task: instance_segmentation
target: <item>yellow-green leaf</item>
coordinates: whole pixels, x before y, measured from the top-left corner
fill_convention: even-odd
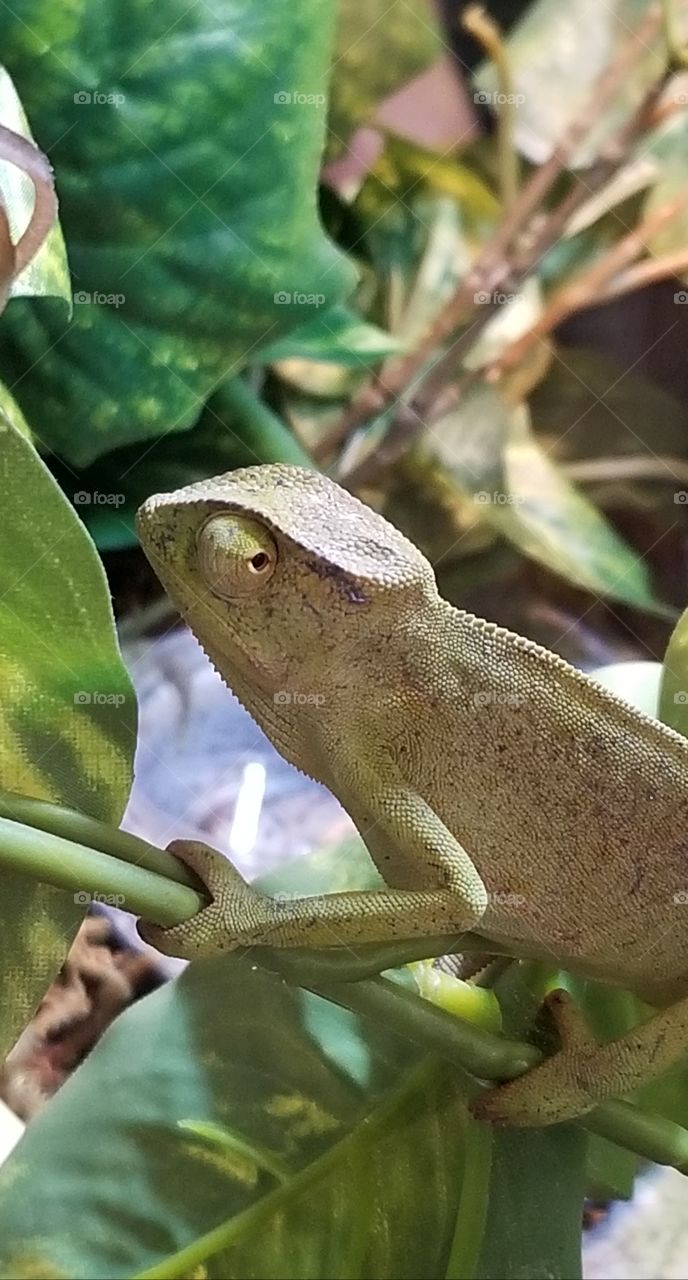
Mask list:
[[[0,788],[71,806],[100,819],[118,823],[130,788],[136,729],[135,696],[119,655],[104,572],[87,532],[28,441],[0,417],[0,491],[3,497],[0,533],[0,678],[3,687],[0,717]],[[83,884],[79,902],[59,891],[8,871],[0,865],[0,979],[3,984],[0,1053],[11,1046],[60,964],[82,916],[84,898],[93,888]]]

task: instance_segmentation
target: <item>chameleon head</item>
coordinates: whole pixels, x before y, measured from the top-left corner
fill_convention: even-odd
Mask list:
[[[244,468],[148,500],[138,512],[137,525],[143,548],[168,593],[201,642],[212,661],[259,720],[250,691],[257,687],[266,693],[307,686],[309,671],[322,674],[324,658],[335,665],[347,648],[373,637],[379,642],[425,602],[438,599],[433,571],[421,553],[384,519],[328,478],[300,467],[276,464]]]

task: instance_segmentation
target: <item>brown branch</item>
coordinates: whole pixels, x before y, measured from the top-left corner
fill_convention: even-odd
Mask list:
[[[507,255],[534,217],[557,180],[570,164],[581,144],[597,122],[600,114],[617,93],[632,67],[661,27],[661,7],[653,3],[643,21],[624,46],[614,63],[601,73],[583,112],[568,128],[547,159],[532,175],[452,297],[439,313],[425,337],[414,351],[390,364],[380,378],[363,388],[339,422],[320,442],[317,457],[322,457],[338,448],[353,430],[384,409],[391,400],[399,396],[431,357],[434,351],[448,340],[460,323],[469,319],[476,306],[475,295],[483,292],[492,293],[508,285],[513,269]],[[441,357],[426,380],[427,387],[432,376],[432,395],[462,350],[455,344],[453,350]],[[484,306],[477,319],[470,341],[475,339],[490,317],[490,310]],[[550,233],[543,229],[538,243],[548,244]],[[584,185],[576,199],[581,201],[591,193]],[[531,250],[528,256],[537,261],[537,250]],[[552,244],[559,232],[554,228]]]
[[[688,248],[683,248],[671,254],[667,254],[660,257],[645,260],[628,269],[611,281],[607,289],[597,301],[603,303],[659,281],[684,274],[688,271]]]
[[[547,336],[574,312],[597,304],[605,298],[616,277],[642,254],[653,235],[688,207],[688,192],[665,204],[643,220],[622,238],[606,253],[572,281],[564,285],[553,294],[535,324],[526,332],[513,341],[485,371],[488,381],[496,381],[518,366],[536,343]]]

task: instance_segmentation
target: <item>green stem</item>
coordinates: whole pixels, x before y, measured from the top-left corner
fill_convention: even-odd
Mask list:
[[[445,1273],[445,1280],[473,1280],[479,1262],[487,1218],[493,1146],[492,1133],[488,1127],[480,1123],[467,1113],[463,1139],[463,1165],[466,1172],[461,1180],[460,1196],[450,1254]]]
[[[333,984],[309,983],[308,988],[316,994],[362,1015],[402,1036],[435,1051],[473,1076],[488,1080],[512,1080],[542,1060],[542,1052],[534,1046],[509,1040],[455,1017],[387,978],[378,977],[370,980],[354,984]]]
[[[586,1129],[619,1145],[652,1162],[672,1166],[688,1176],[688,1130],[672,1121],[653,1113],[646,1112],[628,1102],[612,1100],[600,1105],[576,1122]]]
[[[203,896],[192,888],[106,853],[101,852],[49,832],[0,817],[0,867],[56,886],[71,893],[76,903],[85,904],[93,900],[105,901],[166,926],[178,923],[195,915],[205,903]]]
[[[136,865],[155,874],[197,890],[200,884],[188,868],[171,854],[144,840],[103,822],[66,807],[14,793],[0,791],[0,817],[30,826],[110,855],[124,862]]]
[[[520,171],[519,158],[514,142],[515,108],[516,99],[507,51],[498,26],[480,5],[473,5],[462,15],[462,25],[482,46],[493,64],[496,72],[499,98],[494,104],[497,118],[497,137],[499,180],[502,206],[505,210],[511,208],[518,196],[520,184]]]
[[[230,428],[238,421],[245,427],[251,427],[256,439],[260,440],[260,462],[285,462],[313,469],[314,465],[312,458],[305,451],[285,424],[258,396],[243,377],[234,377],[223,382],[209,401],[208,410]]]
[[[357,983],[367,978],[374,977],[383,971],[397,969],[412,962],[470,951],[477,951],[495,955],[504,954],[510,964],[514,956],[504,947],[479,934],[471,932],[463,934],[454,933],[396,940],[390,942],[358,944],[354,955],[349,948],[335,946],[319,950],[302,947],[293,947],[280,951],[270,948],[258,947],[252,950],[259,963],[269,968],[275,957],[288,957],[290,980],[306,986],[311,980],[320,983]]]

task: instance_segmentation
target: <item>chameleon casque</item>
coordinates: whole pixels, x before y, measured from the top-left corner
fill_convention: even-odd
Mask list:
[[[573,1117],[667,1069],[688,1046],[688,915],[682,906],[688,886],[688,740],[639,712],[544,648],[452,606],[439,596],[432,568],[420,552],[382,517],[323,475],[289,465],[248,467],[147,500],[137,517],[141,541],[158,576],[221,675],[286,759],[331,789],[353,819],[388,888],[303,898],[287,912],[245,883],[224,857],[203,845],[176,841],[172,847],[206,883],[213,902],[193,919],[167,930],[144,926],[145,937],[162,951],[188,958],[246,944],[328,947],[479,929],[502,953],[551,961],[579,975],[627,987],[659,1009],[648,1020],[609,1044],[594,1043],[573,1004],[560,992],[549,998],[561,1048],[523,1076],[487,1091],[474,1106],[480,1117],[503,1123],[541,1125]]]

